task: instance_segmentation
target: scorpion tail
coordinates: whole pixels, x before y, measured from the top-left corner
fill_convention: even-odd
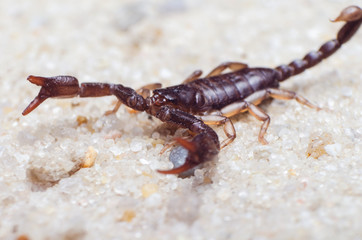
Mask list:
[[[320,62],[334,53],[356,33],[362,23],[362,9],[357,6],[350,6],[345,8],[335,20],[332,20],[332,22],[345,21],[346,23],[339,31],[337,35],[337,39],[330,40],[321,46],[318,51],[313,51],[309,53],[302,59],[295,60],[287,65],[281,65],[275,68],[279,74],[278,81],[283,81],[294,75],[297,75],[305,70],[314,66]]]

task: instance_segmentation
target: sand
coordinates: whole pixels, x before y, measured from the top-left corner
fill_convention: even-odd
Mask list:
[[[26,81],[28,75],[54,76],[59,75],[74,75],[82,82],[107,82],[120,83],[135,89],[149,83],[160,82],[165,86],[180,84],[193,70],[202,69],[206,73],[223,61],[241,61],[253,66],[273,67],[302,57],[336,35],[342,23],[329,23],[344,7],[357,2],[324,0],[316,1],[243,1],[193,0],[109,1],[80,0],[76,1],[20,1],[1,0],[0,5],[0,117],[0,239],[250,239],[362,239],[362,93],[362,31],[330,58],[317,66],[283,83],[282,88],[295,91],[323,108],[319,112],[292,101],[272,100],[260,105],[272,118],[266,137],[268,145],[261,145],[257,139],[260,123],[249,114],[241,114],[232,118],[237,134],[235,141],[220,152],[218,159],[195,171],[195,175],[187,178],[160,174],[155,170],[173,167],[168,159],[170,152],[159,154],[165,144],[183,133],[180,129],[174,133],[160,122],[144,113],[134,114],[123,107],[114,115],[105,116],[104,112],[113,108],[115,97],[87,99],[49,99],[26,117],[20,114],[40,89]],[[226,138],[221,127],[214,127],[222,140]]]

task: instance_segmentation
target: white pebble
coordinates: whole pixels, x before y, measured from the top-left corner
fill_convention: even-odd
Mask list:
[[[337,166],[330,164],[329,164],[325,166],[325,170],[335,172],[338,170]]]
[[[348,87],[343,87],[341,90],[341,94],[345,97],[351,97],[353,93],[352,88]]]
[[[159,139],[160,137],[160,133],[156,132],[152,133],[152,138],[155,139]]]
[[[124,151],[124,149],[118,146],[113,146],[109,148],[109,151],[111,151],[113,155],[117,156],[122,154]]]
[[[340,154],[341,150],[342,149],[341,144],[337,143],[335,144],[331,144],[327,145],[324,147],[327,154],[331,156],[338,156]]]
[[[139,141],[139,140],[133,139],[130,145],[130,147],[131,151],[136,152],[137,152],[141,151],[142,147],[142,142]]]
[[[160,72],[160,77],[164,79],[169,79],[172,75],[172,74],[169,69],[163,68],[162,68]]]
[[[225,201],[230,198],[231,194],[231,193],[229,189],[224,189],[226,188],[222,189],[218,191],[216,197],[217,195],[217,198],[223,201]]]
[[[146,165],[150,164],[150,161],[147,160],[143,158],[141,158],[140,161],[141,164]]]

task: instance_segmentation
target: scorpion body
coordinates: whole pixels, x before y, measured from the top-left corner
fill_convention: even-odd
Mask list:
[[[148,85],[136,91],[120,84],[98,83],[83,83],[79,86],[78,80],[74,77],[68,76],[47,77],[29,76],[27,80],[42,87],[38,95],[23,112],[23,116],[28,114],[49,97],[97,97],[113,95],[120,101],[112,112],[116,111],[121,103],[136,111],[144,111],[164,122],[171,123],[183,128],[187,128],[196,135],[190,141],[179,138],[175,141],[189,151],[188,152],[185,162],[182,166],[169,170],[159,170],[159,172],[167,174],[179,174],[202,163],[213,159],[221,149],[233,141],[236,136],[235,130],[229,117],[242,112],[248,111],[259,120],[263,122],[258,137],[261,143],[266,144],[264,137],[271,118],[257,105],[267,98],[286,99],[294,99],[307,106],[318,110],[321,109],[293,91],[279,89],[279,83],[312,67],[331,55],[336,51],[353,36],[362,23],[362,9],[356,6],[350,6],[343,10],[339,16],[333,21],[346,21],[345,25],[339,31],[336,39],[332,39],[321,46],[319,50],[310,52],[302,59],[293,61],[287,65],[281,65],[275,68],[249,68],[247,64],[238,62],[225,62],[216,67],[205,78],[200,78],[202,71],[195,71],[180,85],[164,88],[160,88],[159,84]],[[213,129],[208,126],[213,124],[218,125],[224,125],[224,131],[227,137],[222,143]],[[222,73],[226,69],[231,69],[230,73]]]
[[[174,86],[163,89],[158,89],[154,90],[154,94],[165,96],[167,100],[178,106],[183,110],[195,114],[201,114],[208,111],[219,110],[230,104],[244,99],[253,93],[268,88],[277,88],[279,84],[276,71],[272,69],[262,68],[244,68],[244,69],[229,73],[196,80],[182,85]]]

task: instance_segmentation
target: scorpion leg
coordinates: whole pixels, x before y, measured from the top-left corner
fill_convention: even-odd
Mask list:
[[[232,116],[241,112],[248,111],[256,118],[261,121],[263,121],[259,134],[258,139],[262,144],[268,144],[264,137],[270,122],[270,117],[260,108],[256,106],[260,103],[265,99],[271,97],[277,99],[289,100],[294,99],[301,104],[305,105],[316,110],[320,110],[321,108],[308,101],[308,100],[294,92],[286,90],[279,89],[273,88],[269,88],[264,90],[258,91],[245,98],[244,101],[233,103],[225,107],[220,110],[222,115],[228,117]]]
[[[285,90],[281,89],[272,88],[268,88],[268,89],[256,92],[244,100],[249,101],[255,104],[259,104],[263,100],[270,97],[277,99],[289,100],[294,99],[299,103],[311,108],[318,110],[322,109],[309,101],[303,97],[292,91]],[[252,104],[248,108],[249,112],[255,117],[259,120],[264,122],[261,127],[259,134],[259,141],[266,145],[267,141],[263,138],[269,125],[270,118],[262,109]]]
[[[321,108],[307,100],[307,99],[292,91],[275,88],[269,88],[264,90],[258,91],[245,98],[245,101],[253,103],[254,105],[258,105],[260,103],[264,100],[270,97],[276,99],[286,100],[290,100],[294,99],[299,103],[314,109],[318,110],[322,109]]]
[[[149,84],[142,87],[136,90],[136,92],[144,98],[149,97],[151,95],[151,91],[153,91],[154,90],[162,87],[162,84],[160,83],[151,83],[153,84]]]
[[[270,117],[260,108],[253,104],[249,104],[248,109],[249,112],[256,118],[260,121],[263,121],[262,125],[261,125],[258,137],[259,142],[260,142],[265,145],[266,144],[268,144],[267,140],[265,140],[264,135],[265,135],[270,122]]]
[[[221,64],[213,69],[206,77],[216,76],[217,75],[221,74],[224,70],[228,68],[232,70],[233,71],[235,71],[248,67],[248,65],[243,63],[237,62],[225,62]],[[202,71],[200,70],[196,70],[188,77],[183,81],[183,84],[185,84],[193,81],[197,79],[202,75]]]
[[[213,69],[206,77],[208,77],[215,76],[220,74],[225,70],[228,68],[233,71],[242,70],[240,69],[247,68],[248,66],[248,65],[244,63],[238,62],[225,62],[223,63],[222,63]]]
[[[182,84],[185,84],[193,81],[197,79],[202,75],[202,71],[200,70],[196,70],[182,82],[184,83]]]
[[[224,124],[224,132],[227,137],[221,144],[221,149],[225,147],[232,142],[233,142],[236,137],[236,132],[233,124],[230,118],[224,116],[216,115],[203,115],[205,116],[200,116],[200,118],[205,124],[212,125],[219,125]]]
[[[238,62],[225,62],[223,63],[222,63],[213,69],[206,77],[209,77],[218,75],[228,68],[232,70],[233,71],[241,70],[242,69],[248,67],[248,65],[244,63]],[[200,70],[196,70],[188,77],[183,81],[183,84],[185,84],[193,81],[197,79],[202,75],[202,71]]]
[[[202,121],[194,116],[188,113],[182,111],[178,109],[173,108],[169,106],[162,106],[153,115],[158,118],[162,121],[172,123],[184,128],[188,128],[189,130],[197,135],[190,141],[179,138],[175,140],[183,147],[188,150],[188,154],[186,158],[185,162],[182,166],[169,170],[157,170],[161,173],[168,174],[179,174],[200,164],[211,160],[218,154],[220,147],[219,141],[216,132]]]
[[[113,109],[111,110],[106,111],[104,114],[104,115],[109,116],[107,115],[115,114],[119,109],[122,104],[121,101],[120,102],[117,98],[116,103]]]
[[[294,99],[299,103],[309,107],[317,110],[321,110],[321,108],[307,100],[307,99],[299,95],[296,92],[280,89],[271,88],[266,90],[268,95],[269,96],[276,99],[286,100],[290,100]]]
[[[228,116],[226,117],[232,116],[245,111],[249,111],[256,119],[263,122],[260,129],[258,137],[259,143],[260,141],[263,145],[269,143],[265,140],[264,135],[265,135],[270,122],[270,118],[262,109],[255,105],[250,101],[251,102],[244,100],[246,101],[242,101],[234,103],[233,103],[221,109],[221,112],[223,116]],[[256,92],[257,93],[255,93],[249,96],[255,95],[254,94],[258,94],[258,92]]]

